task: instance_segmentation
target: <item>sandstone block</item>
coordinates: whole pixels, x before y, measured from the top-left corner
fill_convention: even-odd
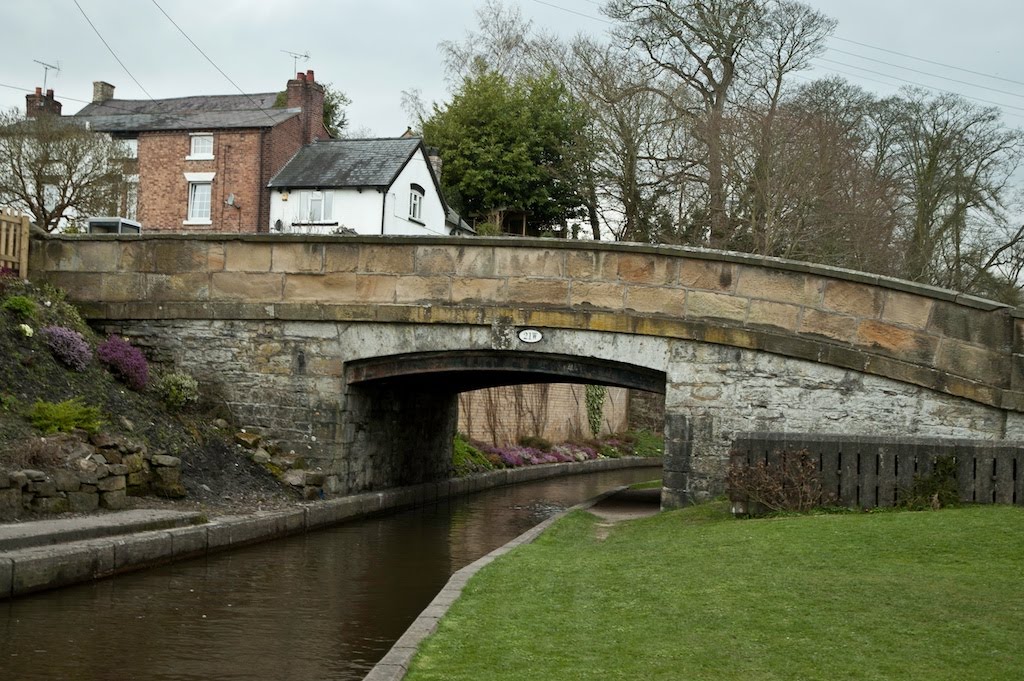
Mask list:
[[[838,281],[830,281],[825,284],[823,303],[824,309],[858,317],[875,318],[879,316],[883,307],[883,291],[873,286],[854,282]]]
[[[572,281],[570,292],[570,305],[574,307],[582,305],[618,310],[622,308],[625,301],[626,287],[621,284],[600,282]]]
[[[695,318],[727,319],[737,321],[744,321],[746,314],[748,302],[746,298],[717,293],[700,291],[690,291],[687,295],[687,317]]]
[[[161,467],[179,467],[181,462],[180,458],[166,455],[153,455],[151,461],[154,466]]]
[[[10,487],[12,488],[0,489],[0,518],[5,517],[13,517],[22,506],[22,493],[20,487]]]
[[[498,251],[495,255],[495,275],[508,277],[529,275],[539,277],[562,278],[565,273],[565,266],[564,251],[558,250],[550,250],[505,248]]]
[[[144,457],[140,454],[131,454],[122,457],[122,464],[127,467],[129,473],[136,473],[142,471],[144,467]]]
[[[119,475],[112,475],[100,480],[97,484],[97,489],[101,492],[108,492],[120,490],[124,490],[126,487],[126,481],[125,476]]]
[[[70,510],[70,506],[67,498],[63,497],[48,497],[38,496],[31,501],[31,508],[36,511],[43,513],[62,513]]]
[[[180,483],[182,474],[180,469],[171,467],[161,467],[153,469],[153,474],[154,482],[158,484],[169,485]]]
[[[288,272],[321,272],[324,264],[324,244],[315,243],[293,242],[274,244],[272,248],[272,270]]]
[[[397,281],[395,291],[395,299],[398,303],[447,301],[450,297],[450,278],[435,276],[402,276]]]
[[[66,470],[58,470],[53,473],[53,480],[56,486],[57,491],[62,492],[74,492],[80,490],[81,484],[76,473]]]
[[[507,297],[510,302],[529,304],[542,304],[563,306],[567,304],[569,299],[569,281],[560,279],[529,279],[517,277],[510,277],[507,283]]]
[[[100,492],[100,506],[110,510],[122,510],[127,507],[128,503],[126,492],[123,490],[119,490]]]
[[[98,493],[75,492],[67,492],[67,499],[70,512],[84,513],[98,510],[100,498]]]
[[[686,287],[721,292],[728,292],[733,289],[735,281],[735,265],[731,263],[725,263],[686,259],[681,262],[679,266],[678,283]]]
[[[897,291],[887,291],[882,314],[882,319],[893,323],[922,329],[926,327],[935,301],[925,297]]]
[[[849,342],[857,331],[857,321],[854,317],[815,310],[806,310],[799,330],[801,334],[811,334],[845,342]]]
[[[859,325],[856,336],[856,343],[874,349],[880,349],[904,360],[915,362],[930,362],[935,354],[938,338],[877,321],[866,320]]]
[[[57,487],[55,482],[51,480],[43,480],[45,481],[30,482],[27,487],[28,491],[34,494],[38,497],[53,497],[57,496]]]
[[[225,260],[224,271],[229,272],[258,273],[271,271],[272,261],[272,246],[278,244],[242,242],[230,242],[225,245]]]
[[[626,292],[626,308],[642,313],[661,314],[677,317],[682,317],[685,311],[686,293],[682,290],[672,290],[660,287],[628,286]]]
[[[756,267],[738,266],[738,282],[736,286],[736,294],[747,297],[806,306],[816,306],[821,295],[818,280],[805,274],[770,270]]]
[[[359,256],[359,271],[373,273],[406,274],[414,272],[414,251],[406,247],[402,247],[367,245],[361,245]]]
[[[757,300],[751,300],[747,321],[749,325],[771,326],[793,331],[798,328],[801,308],[794,305]]]
[[[489,302],[498,299],[504,291],[505,279],[465,278],[460,277],[452,281],[451,297],[452,303],[483,302]]]

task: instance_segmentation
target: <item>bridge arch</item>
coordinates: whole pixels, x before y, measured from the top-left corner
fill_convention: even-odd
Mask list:
[[[385,453],[372,453],[374,408],[401,427],[400,414],[424,412],[424,391],[395,390],[388,377],[407,386],[432,361],[449,364],[439,376],[457,386],[485,380],[488,362],[506,362],[503,378],[493,365],[489,380],[519,380],[521,374],[553,372],[575,363],[581,376],[631,367],[636,380],[663,380],[666,397],[668,449],[664,498],[670,504],[719,492],[729,441],[744,430],[903,434],[1006,439],[1024,439],[1024,314],[997,303],[861,273],[743,255],[690,249],[551,240],[192,235],[156,235],[135,237],[54,237],[33,241],[30,271],[70,292],[94,324],[132,336],[155,358],[181,363],[207,381],[222,382],[236,415],[244,422],[277,434],[333,471],[339,493],[403,482],[403,466],[415,480],[440,474],[437,461],[420,470],[406,460],[381,473]],[[421,437],[436,449],[451,434],[422,420]],[[530,344],[518,339],[519,330],[539,331],[544,341]],[[460,375],[454,364],[459,356],[479,366]],[[357,397],[369,391],[378,397],[373,404]]]

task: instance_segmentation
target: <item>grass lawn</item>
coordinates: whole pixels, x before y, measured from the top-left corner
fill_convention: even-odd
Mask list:
[[[568,515],[537,540],[500,558],[478,574],[415,659],[407,681],[446,680],[666,679],[687,681],[704,679],[756,681],[779,679],[978,680],[1024,679],[1024,508],[986,506],[935,512],[894,512],[738,520],[728,518],[724,505],[715,503],[617,525],[603,542],[595,539],[595,518],[584,511]]]

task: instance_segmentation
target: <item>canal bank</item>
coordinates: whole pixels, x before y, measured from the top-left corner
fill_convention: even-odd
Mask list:
[[[138,523],[138,515],[108,514],[104,516],[20,523],[7,539],[0,533],[0,599],[6,599],[146,568],[155,565],[214,553],[241,546],[306,532],[382,512],[426,505],[497,487],[569,475],[643,467],[661,470],[661,458],[625,457],[497,470],[440,482],[410,486],[298,505],[295,509],[205,518],[198,514],[181,514],[168,525],[151,526]]]

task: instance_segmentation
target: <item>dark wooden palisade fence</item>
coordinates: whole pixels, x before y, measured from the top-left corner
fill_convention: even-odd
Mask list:
[[[817,465],[821,475],[824,494],[838,505],[859,508],[888,507],[899,503],[917,476],[926,476],[934,470],[937,460],[952,457],[956,463],[956,482],[960,500],[968,503],[1024,505],[1024,441],[992,441],[910,437],[901,438],[889,437],[762,432],[741,434],[734,440],[730,464],[753,466],[763,462],[769,465],[778,462],[782,453],[806,451]]]

